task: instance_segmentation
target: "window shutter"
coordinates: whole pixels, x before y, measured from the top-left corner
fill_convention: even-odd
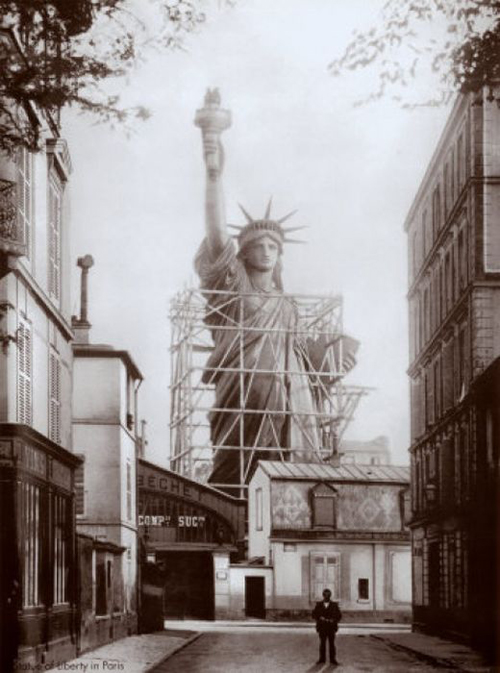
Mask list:
[[[59,358],[53,351],[49,356],[49,419],[49,435],[52,440],[57,443],[61,443],[61,392],[60,388],[61,382],[61,366]]]
[[[75,507],[77,516],[84,516],[85,512],[85,479],[84,477],[85,473],[84,469],[85,463],[83,462],[75,469]],[[81,458],[85,457],[81,455],[77,456]]]
[[[325,584],[325,571],[324,556],[315,556],[313,555],[311,559],[311,599],[316,601],[321,599],[323,588]]]
[[[332,592],[332,600],[338,600],[340,596],[340,554],[331,554],[327,555],[316,552],[311,552],[310,559],[310,597],[312,601],[318,601],[322,599],[322,591],[327,588]]]
[[[49,183],[49,221],[48,226],[49,248],[49,294],[58,302],[60,298],[60,270],[61,248],[61,189],[53,176]]]
[[[33,161],[32,156],[25,148],[21,148],[17,156],[17,215],[18,229],[22,233],[28,259],[31,257],[31,233],[33,210]]]
[[[20,319],[17,338],[18,354],[18,422],[31,425],[32,421],[32,384],[31,380],[32,372],[32,351],[31,328],[30,324],[26,321]]]

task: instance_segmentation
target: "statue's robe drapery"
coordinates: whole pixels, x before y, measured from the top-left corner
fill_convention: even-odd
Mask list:
[[[210,413],[211,441],[215,449],[213,471],[209,481],[213,483],[241,483],[240,463],[238,447],[256,448],[255,452],[246,452],[245,470],[259,458],[275,459],[287,449],[293,449],[295,458],[314,460],[319,458],[320,436],[307,360],[304,335],[297,333],[297,311],[292,301],[277,290],[267,293],[259,290],[252,284],[244,264],[237,256],[233,242],[229,241],[217,259],[211,259],[206,241],[203,241],[195,260],[195,267],[207,300],[206,324],[211,328],[214,347],[203,374],[203,383],[215,383],[215,403]],[[229,447],[219,451],[216,447]]]

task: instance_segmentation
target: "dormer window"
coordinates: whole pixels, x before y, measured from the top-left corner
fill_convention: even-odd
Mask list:
[[[312,519],[313,527],[332,528],[336,528],[336,507],[337,491],[331,486],[325,483],[319,483],[311,489],[311,499]]]

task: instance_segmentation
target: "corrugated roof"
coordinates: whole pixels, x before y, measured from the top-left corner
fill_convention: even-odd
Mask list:
[[[408,482],[410,476],[409,467],[403,466],[342,465],[336,466],[320,463],[296,463],[277,461],[268,461],[260,460],[259,465],[271,479],[319,480],[348,481],[363,481],[396,482],[401,483]]]

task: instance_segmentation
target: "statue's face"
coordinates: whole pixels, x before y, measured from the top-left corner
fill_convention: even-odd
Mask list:
[[[272,271],[276,265],[279,255],[279,247],[272,237],[267,236],[263,236],[247,246],[244,251],[244,258],[247,265],[259,271]]]

